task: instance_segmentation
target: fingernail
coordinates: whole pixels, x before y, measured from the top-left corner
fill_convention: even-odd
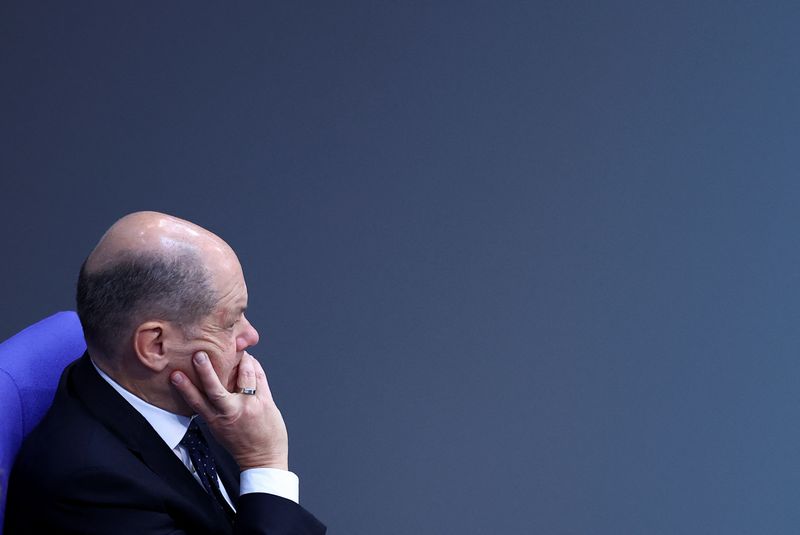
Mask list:
[[[180,384],[183,380],[182,374],[176,373],[172,375],[171,380],[173,384]]]
[[[194,356],[194,360],[195,364],[202,364],[206,362],[207,356],[204,352],[199,352]]]

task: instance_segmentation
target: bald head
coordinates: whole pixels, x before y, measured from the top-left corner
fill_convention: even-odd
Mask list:
[[[195,224],[172,216],[155,212],[137,212],[124,217],[111,226],[85,261],[79,276],[77,292],[77,308],[88,344],[98,356],[112,357],[128,342],[136,325],[147,319],[157,319],[172,322],[187,330],[214,309],[218,297],[214,289],[214,271],[238,265],[238,260],[229,246],[219,237]]]
[[[158,255],[167,258],[189,252],[205,257],[213,256],[222,259],[228,256],[235,256],[229,246],[219,237],[194,223],[162,213],[145,211],[126,215],[111,226],[88,257],[85,266],[89,272],[99,271],[115,264],[121,255],[136,253]]]

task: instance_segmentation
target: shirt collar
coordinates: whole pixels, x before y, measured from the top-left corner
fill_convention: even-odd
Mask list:
[[[185,435],[194,416],[191,417],[175,414],[150,404],[122,387],[102,370],[91,360],[92,364],[103,379],[127,401],[135,409],[143,416],[167,445],[172,449],[176,448]]]

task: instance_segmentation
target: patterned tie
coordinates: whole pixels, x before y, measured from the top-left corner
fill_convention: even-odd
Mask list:
[[[216,467],[215,463],[210,451],[208,444],[200,430],[194,418],[180,444],[186,448],[189,453],[190,458],[203,486],[208,493],[216,498],[217,505],[222,509],[230,521],[234,521],[235,513],[220,491]]]

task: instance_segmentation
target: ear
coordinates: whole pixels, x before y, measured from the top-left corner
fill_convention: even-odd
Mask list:
[[[141,364],[155,372],[160,372],[167,366],[168,360],[165,349],[165,338],[168,336],[169,326],[163,322],[157,321],[148,321],[138,326],[134,333],[134,349],[137,357]]]

